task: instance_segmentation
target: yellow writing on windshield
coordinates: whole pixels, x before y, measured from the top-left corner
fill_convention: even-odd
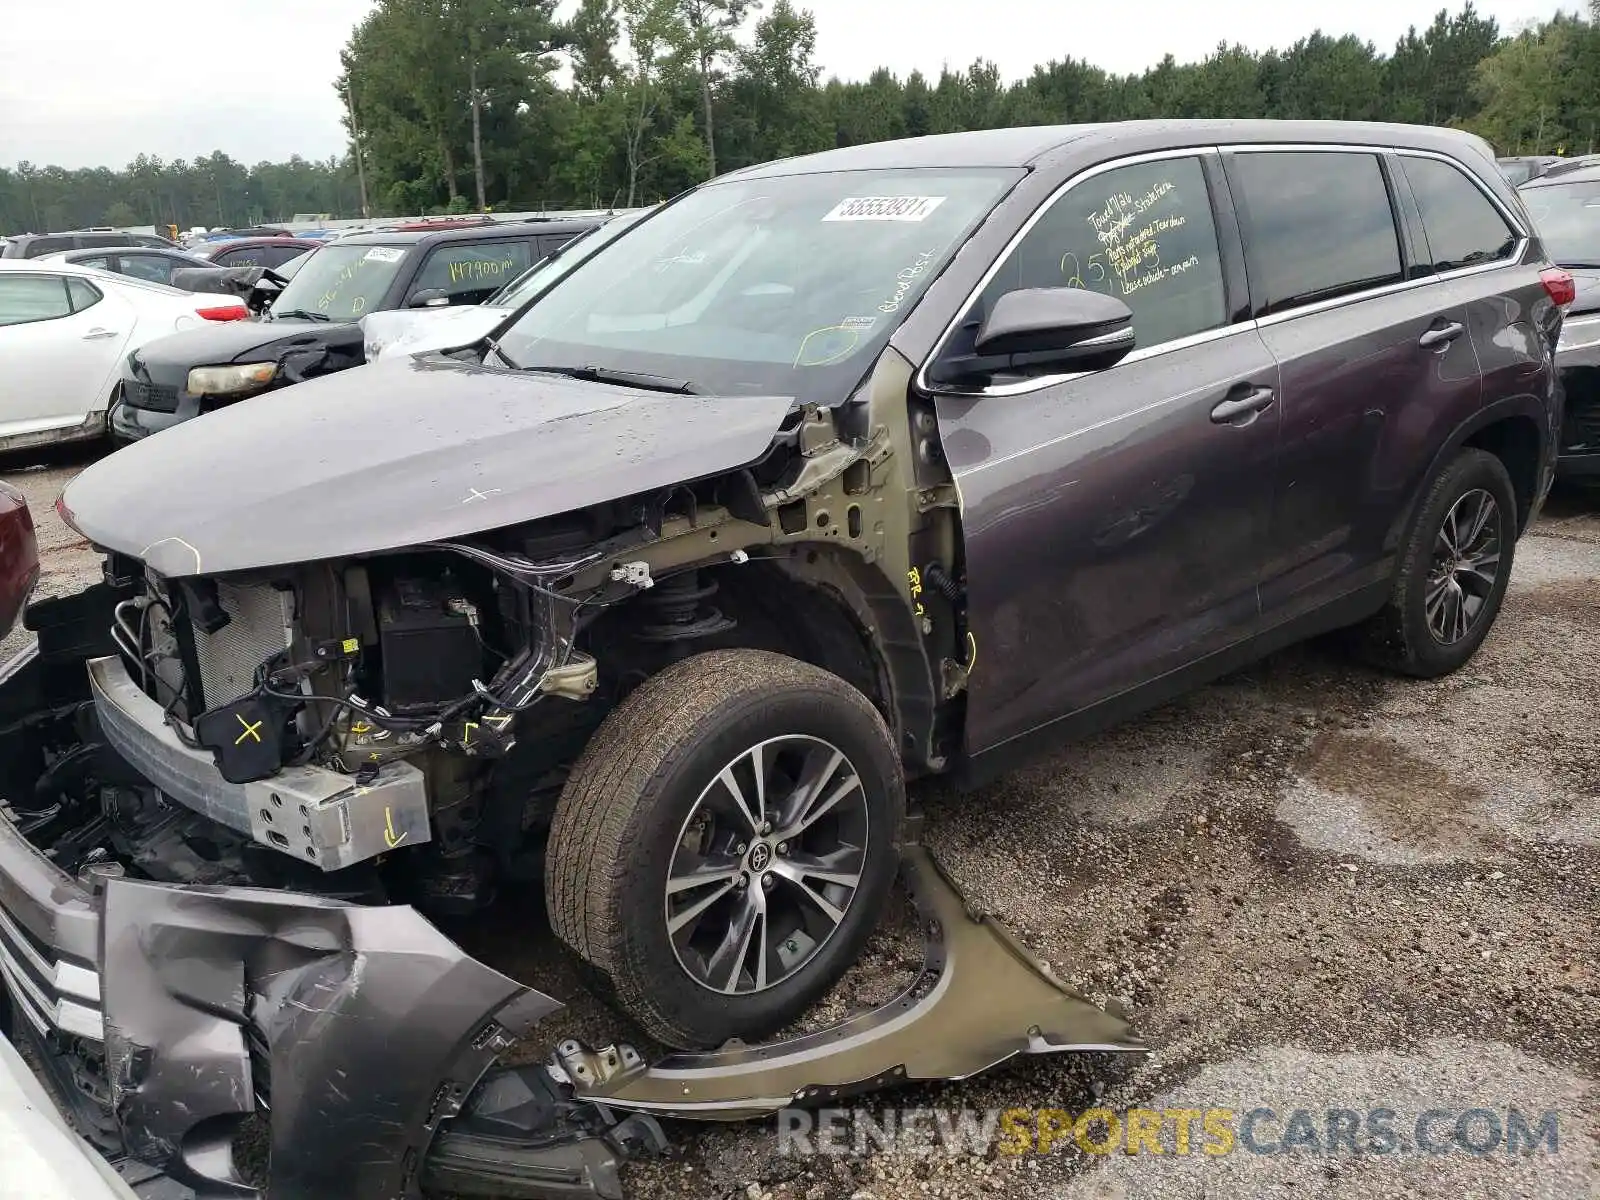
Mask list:
[[[344,266],[319,299],[318,304],[319,311],[327,311],[337,300],[342,287],[360,273],[365,261],[361,259]],[[364,297],[360,303],[364,307],[365,302]]]

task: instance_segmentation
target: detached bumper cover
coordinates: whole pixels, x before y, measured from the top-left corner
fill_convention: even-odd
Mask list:
[[[289,767],[267,780],[240,785],[224,780],[211,754],[185,745],[166,721],[161,707],[136,685],[119,657],[90,659],[88,671],[99,723],[109,745],[169,798],[259,843],[330,871],[346,867],[399,847],[425,843],[431,837],[426,790],[422,773],[407,762],[386,763],[369,784],[359,787],[351,777],[314,766]]]
[[[233,1169],[231,1145],[237,1123],[260,1106],[271,1108],[272,1178],[267,1192],[277,1200],[381,1200],[418,1194],[420,1170],[440,1122],[454,1116],[496,1058],[560,1005],[469,958],[410,907],[362,908],[300,895],[238,888],[199,889],[111,880],[104,899],[107,1060],[114,1100],[130,1156],[156,1164],[197,1190],[254,1194]]]

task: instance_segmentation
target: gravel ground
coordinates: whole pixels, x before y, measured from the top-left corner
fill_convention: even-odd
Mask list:
[[[1252,1109],[1272,1110],[1255,1125],[1255,1143],[1281,1152],[1201,1154],[1198,1123],[1188,1153],[1176,1153],[1179,1117],[1166,1117],[1157,1140],[1166,1153],[1087,1153],[1069,1134],[1050,1153],[1004,1154],[1004,1136],[925,1154],[907,1140],[857,1156],[780,1155],[774,1126],[671,1127],[674,1157],[628,1168],[629,1196],[786,1200],[892,1200],[928,1196],[1087,1200],[1195,1200],[1238,1197],[1600,1198],[1600,745],[1593,733],[1600,645],[1600,503],[1559,496],[1518,550],[1513,585],[1497,627],[1470,667],[1441,682],[1399,681],[1353,665],[1322,645],[1296,648],[971,796],[925,787],[926,840],[975,902],[1001,916],[1053,969],[1095,998],[1125,1003],[1151,1054],[1027,1059],[964,1084],[917,1088],[858,1101],[881,1122],[887,1109],[1063,1109],[1232,1110],[1235,1135]],[[600,1042],[634,1033],[583,989],[571,964],[524,905],[452,934],[514,973],[571,1002],[527,1056],[568,1032]],[[97,565],[56,519],[50,505],[80,461],[0,474],[27,492],[40,527],[46,593],[66,592],[95,577]],[[1435,1138],[1468,1109],[1487,1109],[1509,1128],[1510,1114],[1557,1114],[1556,1149],[1428,1152],[1417,1118],[1436,1109]],[[867,956],[812,1020],[888,995],[921,957],[903,905],[895,906]],[[1365,1124],[1374,1108],[1394,1111],[1395,1151],[1377,1154],[1364,1124],[1359,1155],[1335,1141],[1329,1110],[1353,1110]],[[1490,1118],[1477,1113],[1466,1140],[1484,1146]],[[1105,1131],[1098,1123],[1079,1131],[1092,1149]]]

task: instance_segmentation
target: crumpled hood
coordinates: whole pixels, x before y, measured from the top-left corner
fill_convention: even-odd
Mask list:
[[[360,320],[366,361],[372,362],[401,355],[443,350],[469,345],[487,335],[511,315],[512,309],[482,305],[471,305],[429,309],[407,309],[378,311],[364,315]]]
[[[703,477],[753,462],[764,454],[793,402],[787,397],[710,397],[650,392],[430,358],[402,358],[324,377],[240,402],[128,446],[86,469],[66,487],[62,503],[73,524],[95,545],[139,558],[165,577],[212,574],[349,556],[484,532]]]
[[[285,319],[270,321],[254,320],[216,323],[152,340],[135,351],[135,357],[154,381],[166,383],[170,375],[176,386],[182,386],[190,369],[199,366],[275,360],[283,350],[297,344],[308,346],[324,344],[331,338],[350,337],[356,323],[326,323]]]

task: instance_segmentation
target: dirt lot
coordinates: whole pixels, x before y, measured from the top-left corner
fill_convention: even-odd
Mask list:
[[[1563,496],[1520,545],[1506,610],[1474,664],[1454,677],[1428,684],[1381,677],[1316,646],[1293,650],[973,796],[925,789],[926,839],[971,897],[1006,920],[1038,955],[1095,998],[1120,997],[1153,1051],[1147,1055],[1026,1060],[962,1085],[921,1088],[859,1101],[881,1120],[884,1108],[1215,1109],[1274,1111],[1254,1129],[1258,1147],[1297,1142],[1280,1153],[1174,1154],[1177,1117],[1163,1127],[1164,1154],[1085,1153],[1069,1135],[1051,1154],[921,1153],[908,1144],[862,1157],[781,1156],[773,1125],[668,1129],[681,1150],[671,1160],[629,1168],[630,1196],[830,1200],[983,1195],[1071,1200],[1249,1197],[1534,1197],[1561,1200],[1600,1197],[1600,741],[1594,728],[1600,677],[1600,504]],[[588,996],[528,905],[459,935],[530,982],[574,1003],[549,1029],[604,1041],[630,1032]],[[1419,1115],[1436,1109],[1436,1146],[1467,1109],[1558,1115],[1557,1149],[1471,1154],[1458,1143],[1433,1154],[1413,1136]],[[97,568],[49,507],[76,465],[3,473],[28,492],[41,527],[47,592],[68,591]],[[920,954],[898,912],[826,1011],[885,996]],[[1394,1110],[1397,1150],[1356,1154],[1330,1146],[1325,1110]],[[1311,1113],[1312,1139],[1288,1137],[1297,1108]],[[1488,1143],[1481,1114],[1466,1140]]]

